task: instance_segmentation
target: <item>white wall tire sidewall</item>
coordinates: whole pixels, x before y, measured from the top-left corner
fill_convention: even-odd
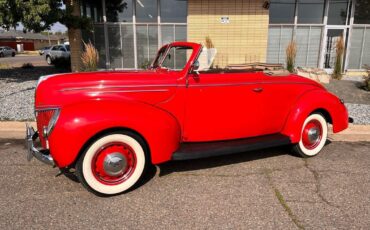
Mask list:
[[[323,116],[318,114],[312,114],[306,119],[302,127],[301,134],[301,138],[299,143],[299,147],[303,154],[307,155],[307,156],[311,157],[316,155],[321,151],[325,144],[327,139],[328,131],[327,122]],[[322,137],[321,141],[317,147],[313,149],[307,149],[304,145],[302,139],[303,130],[307,123],[311,121],[311,120],[315,120],[319,121],[322,127]]]
[[[83,159],[82,168],[83,176],[87,184],[94,190],[100,193],[110,195],[117,194],[125,191],[131,188],[140,178],[144,170],[145,164],[145,154],[143,148],[137,140],[130,136],[123,134],[114,134],[105,136],[93,143],[86,152]],[[93,174],[93,171],[91,167],[93,158],[95,154],[99,149],[101,147],[112,142],[122,142],[128,145],[135,151],[136,159],[136,166],[134,171],[128,179],[122,183],[117,185],[107,185],[102,183],[97,180]]]

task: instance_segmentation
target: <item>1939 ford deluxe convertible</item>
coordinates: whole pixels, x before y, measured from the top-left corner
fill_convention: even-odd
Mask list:
[[[292,145],[294,151],[304,157],[316,156],[324,147],[328,134],[328,123],[332,123],[334,134],[348,128],[348,114],[342,100],[327,91],[319,84],[313,81],[293,74],[283,75],[270,74],[263,71],[230,71],[226,69],[216,69],[200,70],[198,59],[203,49],[200,44],[184,42],[175,42],[162,47],[148,70],[62,74],[41,77],[36,88],[35,97],[35,111],[37,123],[37,132],[31,127],[27,126],[27,140],[30,160],[33,156],[45,163],[64,169],[73,169],[82,184],[90,191],[100,195],[112,195],[121,193],[129,189],[139,181],[149,164],[158,164],[172,160],[184,160],[214,156],[283,145]],[[42,147],[36,148],[36,141],[39,137]]]

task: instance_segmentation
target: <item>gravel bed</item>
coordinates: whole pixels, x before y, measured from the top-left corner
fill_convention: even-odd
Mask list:
[[[34,93],[37,80],[33,79],[26,81],[9,81],[9,80],[0,78],[0,120],[18,120],[16,121],[34,120],[34,114],[33,110],[34,100]],[[370,104],[364,104],[346,103],[350,116],[354,119],[354,124],[370,124]]]
[[[349,116],[353,118],[354,120],[354,124],[370,124],[370,105],[346,103],[347,104],[345,104],[348,110],[349,114]]]

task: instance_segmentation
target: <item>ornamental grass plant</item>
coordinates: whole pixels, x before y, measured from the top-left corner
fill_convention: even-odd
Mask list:
[[[344,38],[342,34],[336,42],[335,46],[336,56],[334,68],[333,73],[333,78],[339,80],[342,78],[342,63],[345,46],[344,42]]]
[[[293,39],[288,45],[286,49],[286,60],[287,70],[292,73],[293,71],[294,73],[295,62],[297,51],[297,46],[295,41]]]
[[[83,42],[84,46],[84,51],[81,56],[81,60],[83,65],[83,70],[87,72],[94,71],[98,70],[97,69],[98,64],[99,60],[99,57],[97,49],[95,48],[91,42],[87,43]]]

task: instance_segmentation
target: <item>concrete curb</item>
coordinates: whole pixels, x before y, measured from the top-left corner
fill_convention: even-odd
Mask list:
[[[370,125],[354,125],[350,124],[349,128],[339,133],[335,134],[332,133],[332,128],[333,127],[329,126],[329,140],[334,141],[359,142],[357,141],[370,141]],[[25,136],[25,129],[26,123],[28,123],[36,128],[36,123],[34,122],[21,122],[5,121],[0,123],[0,139],[23,139]]]

